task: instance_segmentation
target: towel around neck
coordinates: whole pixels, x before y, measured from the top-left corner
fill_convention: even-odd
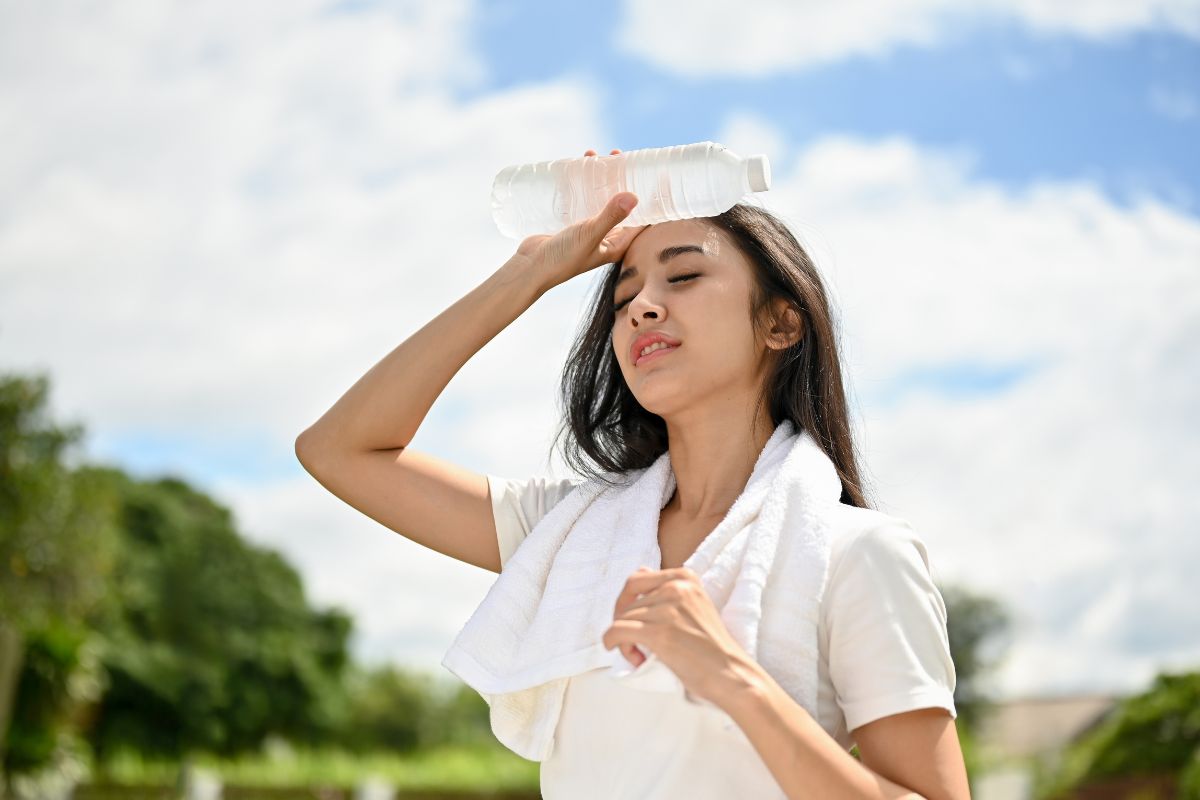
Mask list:
[[[675,692],[734,723],[717,706],[687,694],[678,678],[652,654],[634,670],[617,647],[606,651],[600,639],[611,625],[616,598],[638,566],[661,567],[658,528],[660,512],[676,487],[668,450],[646,469],[605,476],[616,485],[598,479],[586,480],[549,510],[525,538],[445,654],[441,664],[481,694],[489,704],[492,729],[500,743],[529,760],[543,761],[553,752],[553,738],[568,678],[589,670],[608,666],[610,676],[634,688]],[[840,501],[841,483],[834,464],[807,431],[797,432],[790,420],[781,421],[759,455],[745,488],[724,517],[683,565],[697,574],[734,639],[800,704],[816,716],[818,614],[827,576],[830,528],[826,511]]]

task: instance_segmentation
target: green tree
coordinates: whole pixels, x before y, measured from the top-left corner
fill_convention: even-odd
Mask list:
[[[102,598],[115,555],[117,541],[112,500],[90,472],[72,470],[65,461],[82,434],[80,425],[57,426],[47,418],[48,378],[0,375],[0,752],[6,773],[11,769],[8,748],[15,736],[20,750],[14,756],[23,767],[34,767],[47,756],[63,717],[70,712],[65,691],[46,683],[39,684],[38,706],[22,708],[19,726],[14,730],[11,723],[18,684],[26,670],[25,657],[30,639],[37,643],[38,665],[73,663],[84,638],[69,634]],[[65,672],[47,671],[65,681]]]
[[[358,752],[381,749],[399,752],[410,752],[430,744],[427,727],[436,715],[436,706],[431,701],[432,676],[389,665],[369,669],[355,668],[347,681],[350,700],[349,725],[338,739],[343,745]]]
[[[947,607],[947,624],[949,643],[956,674],[955,703],[960,722],[969,729],[974,730],[991,703],[983,688],[984,679],[999,664],[1010,643],[1010,617],[1001,604],[993,598],[981,595],[961,586],[938,587]]]
[[[308,607],[299,575],[278,553],[248,544],[238,535],[230,511],[176,477],[139,482],[113,470],[109,476],[120,499],[122,547],[111,592],[91,623],[103,636],[102,660],[111,680],[89,737],[100,759],[119,748],[133,748],[145,753],[178,756],[194,748],[228,755],[258,747],[270,733],[309,744],[324,741],[341,727],[347,707],[342,675],[348,661],[346,646],[353,622],[341,610],[315,611]]]
[[[1195,764],[1200,757],[1200,672],[1160,673],[1146,691],[1125,699],[1091,730],[1074,742],[1039,773],[1036,795],[1040,797],[1068,796],[1072,790],[1119,777],[1169,775],[1180,776],[1184,796],[1200,796],[1200,785],[1193,785]]]
[[[51,761],[59,742],[66,710],[75,708],[77,697],[72,696],[72,677],[80,672],[87,630],[59,623],[27,633],[24,644],[25,657],[9,731],[6,755],[8,771],[13,774],[33,771]]]
[[[453,692],[438,701],[439,712],[430,740],[436,743],[452,742],[466,744],[496,744],[496,739],[491,729],[490,709],[485,700],[473,689],[460,683]]]
[[[956,681],[954,700],[957,713],[957,727],[968,775],[976,775],[982,768],[977,741],[980,722],[992,705],[983,688],[983,679],[996,667],[1010,643],[1010,618],[999,602],[992,598],[977,594],[962,586],[938,587],[947,607],[947,630],[952,659],[955,665]]]

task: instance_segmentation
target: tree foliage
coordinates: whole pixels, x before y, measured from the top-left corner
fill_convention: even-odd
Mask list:
[[[7,767],[13,772],[29,771],[51,760],[57,746],[62,710],[70,706],[71,676],[79,669],[86,632],[63,624],[56,624],[30,633],[26,639],[25,667],[21,676],[6,749]]]
[[[66,460],[83,432],[79,425],[58,426],[47,418],[48,380],[43,376],[0,375],[0,752],[5,772],[39,766],[53,751],[58,732],[71,712],[71,694],[64,689],[79,656],[81,621],[103,598],[118,546],[112,499],[92,474],[71,469]]]
[[[997,666],[1009,643],[1010,618],[1000,603],[993,598],[976,594],[961,586],[938,587],[947,607],[947,624],[949,643],[956,674],[956,684],[954,696],[958,718],[964,728],[975,729],[990,704],[983,686],[984,677]]]
[[[1078,788],[1117,777],[1141,775],[1148,776],[1167,774],[1182,776],[1181,788],[1193,793],[1184,796],[1200,797],[1200,785],[1190,788],[1197,779],[1195,765],[1200,759],[1200,672],[1160,673],[1146,691],[1125,699],[1089,731],[1074,742],[1056,759],[1052,769],[1039,777],[1038,796],[1058,797]]]
[[[431,675],[386,665],[369,668],[356,668],[348,683],[350,715],[354,722],[339,739],[340,744],[359,752],[383,749],[395,752],[408,752],[449,744],[494,744],[487,704],[474,689],[457,682],[450,690]]]
[[[123,746],[158,755],[179,755],[193,748],[227,755],[258,746],[272,732],[296,742],[319,743],[338,728],[346,706],[341,677],[348,661],[347,641],[353,623],[341,610],[315,611],[308,606],[299,575],[278,553],[248,544],[237,532],[230,511],[175,477],[137,482],[112,469],[108,475],[120,500],[121,556],[107,600],[90,622],[103,639],[102,660],[111,680],[91,736],[99,756]]]
[[[30,771],[46,762],[67,725],[80,726],[100,756],[115,748],[133,747],[147,754],[177,755],[194,748],[225,754],[256,747],[270,732],[304,743],[327,742],[348,727],[349,704],[341,677],[349,662],[347,643],[353,622],[343,611],[310,609],[298,574],[279,554],[247,543],[236,530],[231,512],[178,478],[137,481],[115,467],[70,464],[70,450],[83,434],[81,426],[58,426],[49,420],[47,378],[6,375],[0,379],[0,739],[7,744],[5,770]],[[79,708],[98,693],[69,691],[71,679],[94,674],[103,691],[92,708]]]
[[[116,548],[111,501],[88,473],[77,473],[66,465],[67,452],[83,436],[80,425],[58,426],[47,420],[48,381],[43,375],[30,378],[0,375],[0,567],[0,619],[21,630],[34,629],[57,619],[79,619],[103,595]]]

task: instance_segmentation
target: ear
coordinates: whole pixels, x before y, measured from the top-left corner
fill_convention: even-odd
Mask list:
[[[797,309],[785,298],[776,298],[772,308],[774,320],[767,339],[767,344],[771,349],[782,350],[792,346],[803,338],[804,330],[803,318]]]

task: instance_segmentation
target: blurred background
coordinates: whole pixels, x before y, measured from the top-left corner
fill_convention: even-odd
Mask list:
[[[418,546],[345,505],[313,480],[294,458],[294,442],[367,368],[497,269],[516,249],[490,218],[490,181],[504,165],[710,140],[771,159],[773,187],[752,200],[782,216],[815,259],[836,304],[849,394],[869,491],[879,509],[909,520],[925,539],[949,612],[961,730],[976,797],[1105,796],[1200,791],[1200,492],[1200,3],[1195,0],[833,2],[628,0],[608,6],[477,1],[66,2],[0,2],[0,666],[0,740],[8,793],[21,796],[132,796],[169,786],[195,797],[254,785],[323,787],[327,797],[504,789],[537,797],[537,768],[492,741],[484,702],[440,666],[441,656],[497,576]],[[484,473],[514,477],[567,474],[551,445],[560,370],[598,272],[555,288],[459,371],[411,445]]]

